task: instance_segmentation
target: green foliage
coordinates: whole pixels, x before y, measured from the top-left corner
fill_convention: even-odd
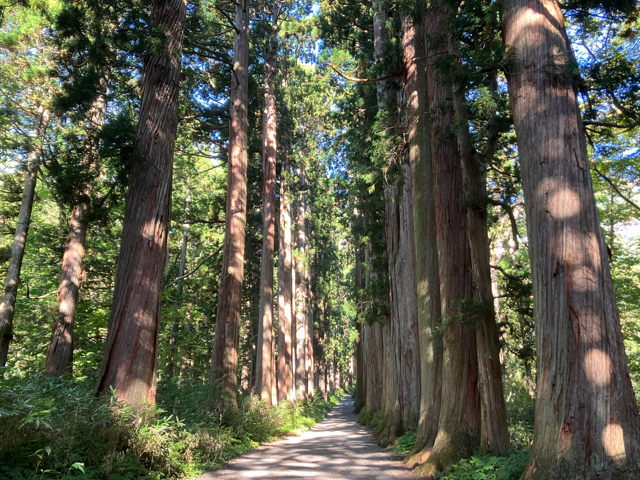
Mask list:
[[[270,407],[253,396],[240,396],[238,411],[208,411],[202,407],[211,393],[210,386],[197,382],[162,382],[159,386],[158,404],[138,411],[111,398],[93,396],[93,382],[85,378],[75,379],[68,377],[53,379],[38,375],[31,379],[5,375],[0,391],[0,477],[15,479],[51,479],[74,478],[121,480],[125,479],[180,478],[197,474],[206,468],[216,466],[265,442],[287,434],[303,432],[323,418],[339,400],[341,391],[333,392],[328,403],[321,399],[285,407]]]
[[[529,458],[529,450],[516,450],[509,457],[481,456],[474,456],[469,459],[464,459],[453,465],[445,472],[439,472],[435,474],[435,478],[441,480],[518,480],[524,471]]]
[[[397,439],[396,445],[392,448],[392,452],[399,455],[407,455],[412,449],[416,439],[416,432],[415,428],[412,428],[403,435]]]

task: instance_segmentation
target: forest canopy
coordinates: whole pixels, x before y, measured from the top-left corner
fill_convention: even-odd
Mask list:
[[[325,1],[263,0],[0,0],[0,271],[5,279],[0,307],[0,478],[189,478],[273,439],[312,427],[349,391],[362,424],[373,428],[381,446],[391,446],[416,473],[433,478],[640,479],[640,69],[639,4],[634,0],[414,0]]]

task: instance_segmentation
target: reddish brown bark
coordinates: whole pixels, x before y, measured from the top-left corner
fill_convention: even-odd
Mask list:
[[[364,335],[364,325],[360,322],[356,322],[357,335],[356,342],[356,393],[355,412],[359,414],[365,404],[366,389],[365,360]],[[358,293],[362,288],[362,265],[360,248],[356,247],[355,256],[355,288]],[[361,312],[360,301],[358,311]]]
[[[407,115],[407,132],[409,164],[411,168],[415,251],[416,263],[417,312],[419,329],[421,378],[420,409],[415,443],[407,463],[413,465],[424,461],[434,443],[437,434],[439,421],[442,365],[442,338],[435,334],[440,324],[440,293],[434,211],[432,167],[430,145],[430,124],[427,112],[426,72],[425,67],[426,56],[422,23],[416,24],[407,17],[404,21],[403,43],[404,81]]]
[[[594,197],[584,130],[576,96],[575,63],[558,3],[552,0],[510,0],[504,3],[503,38],[514,59],[508,74],[509,92],[518,144],[524,192],[532,273],[537,346],[537,389],[534,439],[529,464],[522,479],[640,479],[640,429],[637,406],[632,388],[612,283],[606,247]]]
[[[73,206],[71,216],[69,233],[63,256],[61,279],[58,293],[59,309],[58,320],[54,326],[49,345],[45,373],[49,376],[59,376],[72,371],[73,349],[73,330],[81,276],[83,269],[83,261],[87,228],[86,214],[89,208],[89,204],[88,200]]]
[[[315,384],[314,379],[314,351],[313,347],[314,329],[314,314],[313,299],[312,276],[309,267],[306,270],[307,296],[307,328],[305,354],[306,352],[305,360],[307,384],[307,394],[310,398],[314,396],[314,388]],[[309,233],[307,226],[307,237]]]
[[[453,117],[452,93],[451,86],[443,77],[437,65],[446,55],[447,25],[443,2],[439,0],[431,4],[431,8],[424,20],[426,43],[428,104],[431,118],[431,149],[433,169],[434,204],[443,327],[442,399],[438,429],[434,445],[423,471],[428,471],[434,468],[440,470],[461,458],[470,456],[479,444],[481,415],[477,379],[478,371],[476,347],[476,333],[465,309],[473,299],[470,249],[466,235],[466,216],[460,207],[464,195],[461,166],[456,144],[451,132]]]
[[[278,402],[294,400],[293,381],[293,366],[292,361],[293,357],[291,332],[293,309],[292,259],[291,242],[291,220],[290,189],[288,182],[289,167],[287,162],[283,160],[280,187],[280,213],[279,236],[278,273]]]
[[[470,246],[474,289],[474,299],[476,303],[476,335],[479,373],[478,374],[481,405],[481,452],[505,456],[509,453],[511,446],[507,422],[500,359],[499,333],[497,328],[493,294],[491,287],[490,246],[487,223],[487,206],[486,167],[480,154],[473,149],[469,128],[457,128],[456,133],[462,168],[467,207],[467,224],[466,231]],[[454,82],[453,89],[453,105],[458,125],[469,125],[469,120],[464,96],[465,88]],[[450,59],[454,60],[456,70],[462,75],[462,64],[460,54],[459,39],[450,33],[448,37]]]
[[[87,182],[79,187],[76,200],[72,207],[71,217],[68,236],[63,255],[61,275],[58,292],[59,311],[57,321],[53,328],[46,360],[46,367],[45,374],[49,376],[60,376],[72,370],[73,350],[73,331],[81,277],[83,272],[83,262],[88,221],[87,216],[89,212],[93,188],[91,183]],[[99,95],[93,106],[86,134],[87,138],[83,147],[82,167],[87,172],[93,172],[98,170],[98,146],[97,131],[102,125],[105,108],[105,95]]]
[[[248,111],[249,13],[248,0],[239,0],[236,7],[235,20],[234,64],[231,81],[231,107],[230,118],[228,182],[227,191],[226,219],[221,278],[214,340],[213,344],[210,382],[220,381],[232,407],[237,409],[237,398],[238,382],[237,373],[241,299],[244,262],[247,190],[248,136]]]
[[[308,331],[308,324],[306,298],[306,230],[305,226],[306,208],[306,202],[304,189],[305,177],[303,170],[299,168],[299,184],[300,190],[294,206],[296,213],[296,230],[297,236],[295,256],[295,311],[295,326],[292,331],[292,338],[295,338],[295,395],[307,398],[306,364],[306,351]]]
[[[155,403],[157,349],[163,273],[170,216],[172,167],[178,118],[177,109],[180,80],[181,52],[187,5],[185,0],[157,0],[152,3],[150,24],[166,32],[163,46],[146,56],[141,84],[142,90],[138,127],[135,142],[136,156],[132,159],[122,238],[106,343],[96,389],[100,393],[108,393],[113,387],[119,400],[132,404]]]
[[[272,398],[272,388],[275,383],[275,362],[272,350],[273,324],[273,293],[274,275],[273,266],[275,242],[276,162],[276,100],[274,88],[278,33],[274,31],[271,41],[270,49],[265,64],[263,130],[263,152],[262,156],[263,188],[263,224],[262,229],[263,235],[261,265],[260,305],[256,363],[256,379],[255,392],[264,401],[270,404],[276,404],[276,398]]]
[[[186,220],[189,214],[190,194],[190,185],[187,184],[185,203],[185,222],[183,226],[180,260],[178,274],[178,279],[176,287],[176,301],[181,303],[184,283],[184,278],[186,267],[188,240],[188,236],[190,225]],[[176,313],[173,318],[169,346],[169,361],[166,366],[165,371],[165,375],[169,378],[174,377],[174,365],[177,348],[177,342],[179,331],[179,315]]]
[[[36,116],[27,163],[23,193],[7,272],[5,279],[4,290],[0,307],[0,367],[5,367],[10,343],[13,337],[12,324],[22,262],[29,228],[32,209],[34,200],[38,169],[42,152],[42,147],[49,119],[49,112],[44,106],[40,105]]]

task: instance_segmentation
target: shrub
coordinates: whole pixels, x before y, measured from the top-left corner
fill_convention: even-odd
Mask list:
[[[50,378],[40,375],[28,379],[6,375],[0,387],[0,477],[15,479],[148,479],[189,477],[222,463],[255,447],[260,443],[297,431],[308,429],[340,400],[334,395],[330,401],[301,402],[289,407],[270,407],[256,397],[247,395],[239,398],[238,410],[224,409],[208,411],[210,396],[218,394],[218,390],[200,382],[161,382],[158,387],[158,404],[141,410],[119,403],[112,397],[94,397],[93,382],[85,378],[62,377]]]

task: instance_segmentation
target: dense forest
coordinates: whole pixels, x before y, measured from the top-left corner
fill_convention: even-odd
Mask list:
[[[421,476],[446,479],[640,479],[640,174],[640,5],[634,0],[321,0],[0,0],[0,271],[5,278],[0,306],[0,478],[80,479],[190,478],[278,437],[308,431],[349,391],[361,422]]]

